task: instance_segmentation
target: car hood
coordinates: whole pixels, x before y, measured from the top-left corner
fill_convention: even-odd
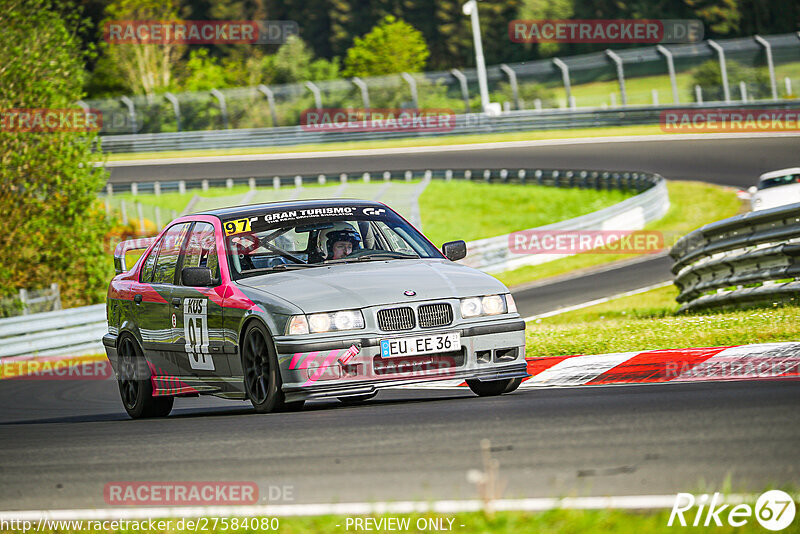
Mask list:
[[[762,210],[795,203],[800,202],[800,184],[789,184],[757,191],[753,198],[753,206],[754,210]],[[758,198],[762,202],[755,202]]]
[[[488,274],[447,260],[420,259],[416,260],[396,260],[338,264],[293,271],[271,273],[243,279],[236,282],[245,289],[249,288],[268,293],[297,305],[306,313],[329,311],[426,300],[504,293],[508,291],[502,283]],[[406,296],[403,291],[414,291],[416,295]]]

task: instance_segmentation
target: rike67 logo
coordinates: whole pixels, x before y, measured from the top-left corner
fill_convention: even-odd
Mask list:
[[[671,511],[667,525],[671,527],[675,525],[699,527],[722,526],[726,524],[735,527],[741,527],[748,523],[754,517],[763,528],[773,531],[780,531],[791,525],[795,517],[796,511],[794,500],[789,494],[779,490],[771,490],[760,495],[754,506],[740,502],[736,504],[729,502],[719,493],[714,493],[710,501],[707,494],[702,495],[698,498],[688,493],[678,493]]]

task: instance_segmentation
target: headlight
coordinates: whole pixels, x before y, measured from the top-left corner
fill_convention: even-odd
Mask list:
[[[304,315],[296,315],[291,317],[288,323],[286,331],[287,335],[299,335],[311,333],[320,333],[349,330],[362,329],[365,327],[364,319],[360,310],[344,310],[342,311]]]
[[[471,318],[480,316],[497,315],[508,313],[516,313],[517,309],[513,299],[509,293],[505,295],[490,295],[482,297],[474,297],[461,299],[460,304],[461,314],[462,318]]]

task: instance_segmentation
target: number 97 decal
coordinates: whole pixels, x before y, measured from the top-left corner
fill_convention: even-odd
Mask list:
[[[232,221],[228,221],[224,223],[225,236],[246,232],[249,232],[251,229],[251,224],[250,219],[244,218],[246,219],[241,219]]]
[[[209,350],[209,338],[207,318],[208,318],[207,309],[208,300],[199,298],[186,298],[184,302],[184,312],[183,317],[185,341],[185,350],[188,355],[190,365],[192,369],[215,370],[214,362]]]

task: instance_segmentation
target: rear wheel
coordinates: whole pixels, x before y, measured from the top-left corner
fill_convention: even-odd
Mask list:
[[[242,360],[246,393],[257,413],[268,413],[281,411],[287,408],[302,408],[302,404],[292,403],[286,406],[284,394],[281,389],[282,383],[275,350],[271,338],[264,327],[260,323],[252,322],[243,335],[242,354]]]
[[[144,359],[143,354],[136,341],[130,336],[126,334],[120,341],[118,349],[118,384],[122,401],[125,409],[130,417],[136,419],[140,418],[165,417],[171,412],[175,398],[171,396],[154,397],[150,371]]]
[[[476,380],[466,380],[467,384],[472,391],[479,396],[496,396],[508,392],[507,389],[512,388],[508,391],[513,391],[519,384],[513,387],[513,382],[518,379],[507,379],[505,380],[482,381]]]

